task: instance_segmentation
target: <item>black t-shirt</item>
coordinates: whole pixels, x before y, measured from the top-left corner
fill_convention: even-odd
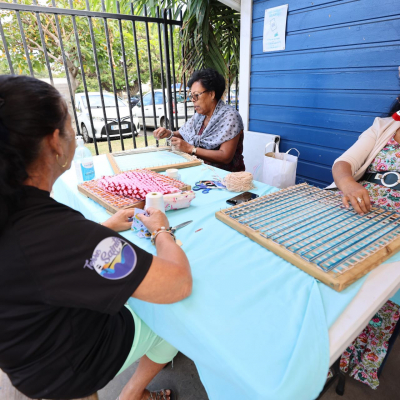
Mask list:
[[[25,187],[23,201],[19,209],[10,216],[7,226],[0,235],[0,368],[8,374],[14,386],[26,395],[35,398],[71,398],[84,397],[104,387],[117,373],[128,356],[134,338],[134,324],[132,316],[124,304],[143,280],[152,262],[152,255],[132,244],[114,231],[86,219],[78,212],[50,198],[49,193],[33,187]]]

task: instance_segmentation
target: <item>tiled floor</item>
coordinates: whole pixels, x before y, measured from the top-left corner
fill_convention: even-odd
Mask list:
[[[358,382],[351,378],[347,378],[344,397],[340,396],[335,393],[335,385],[323,396],[322,400],[400,400],[400,338],[395,344],[391,354],[386,364],[380,379],[380,387],[376,390],[372,390],[367,386]],[[152,390],[171,387],[177,389],[179,393],[179,400],[208,400],[207,395],[199,378],[196,368],[191,360],[179,353],[174,362],[173,369],[170,365],[160,373],[154,380],[150,386]],[[123,386],[133,373],[136,368],[136,364],[115,379],[101,391],[99,393],[99,400],[115,400]],[[232,399],[235,400],[257,400],[255,399]],[[227,399],[214,399],[217,400],[229,400]]]

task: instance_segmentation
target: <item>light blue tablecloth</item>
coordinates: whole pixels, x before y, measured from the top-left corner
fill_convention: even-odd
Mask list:
[[[215,190],[207,194],[198,193],[190,208],[167,212],[168,217],[172,226],[191,219],[194,223],[176,232],[191,263],[193,278],[193,294],[183,301],[172,305],[156,305],[133,299],[128,301],[142,319],[157,333],[194,361],[210,399],[217,400],[232,399],[312,399],[317,397],[325,382],[328,370],[329,358],[328,329],[356,294],[365,278],[360,280],[341,293],[336,292],[216,219],[215,212],[227,207],[226,200],[235,195],[231,192]],[[74,170],[69,170],[54,185],[54,199],[80,211],[88,218],[98,222],[106,220],[109,216],[102,207],[77,192]],[[179,170],[183,181],[192,185],[199,180],[211,178],[213,172],[203,166]],[[96,177],[113,174],[105,156],[97,156],[95,160]],[[123,233],[126,238],[155,255],[155,249],[147,239],[139,239],[131,230]],[[277,189],[261,183],[256,183],[257,188],[252,191],[260,195],[271,193]],[[217,170],[221,177],[227,173]]]

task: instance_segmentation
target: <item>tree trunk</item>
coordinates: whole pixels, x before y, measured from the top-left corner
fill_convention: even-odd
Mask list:
[[[75,103],[75,93],[78,86],[78,82],[77,77],[79,70],[75,67],[71,61],[67,59],[67,72],[70,79],[72,93],[70,93],[71,97],[73,98]],[[70,99],[67,99],[67,102],[70,115],[71,115],[73,129],[76,130],[76,123],[75,118],[74,111],[72,107],[72,103]],[[74,133],[78,134],[78,131]]]
[[[138,80],[135,80],[133,85],[130,86],[130,96],[132,96],[136,94],[137,92],[138,94],[139,88],[139,84]]]

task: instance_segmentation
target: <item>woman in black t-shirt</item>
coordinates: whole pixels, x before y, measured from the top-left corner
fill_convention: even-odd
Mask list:
[[[182,300],[191,293],[192,281],[189,263],[183,251],[175,243],[173,234],[163,227],[169,227],[168,219],[159,210],[149,209],[150,217],[142,217],[142,221],[150,232],[156,233],[155,242],[158,256],[152,256],[116,233],[130,228],[131,211],[119,212],[100,225],[86,219],[78,212],[53,200],[50,195],[53,184],[62,173],[70,168],[76,145],[67,105],[58,91],[48,84],[31,77],[13,76],[0,76],[0,252],[2,259],[0,266],[0,368],[7,373],[13,384],[27,396],[35,398],[76,398],[88,396],[105,386],[108,382],[139,358],[139,366],[121,393],[119,400],[174,399],[176,394],[169,390],[150,393],[145,387],[178,351],[154,333],[125,303],[131,296],[145,301],[163,304]]]

